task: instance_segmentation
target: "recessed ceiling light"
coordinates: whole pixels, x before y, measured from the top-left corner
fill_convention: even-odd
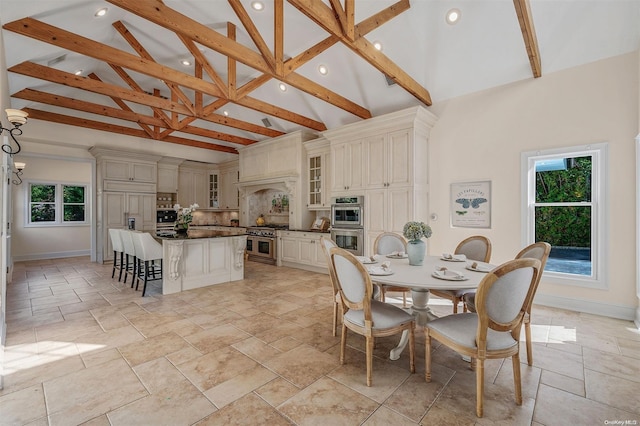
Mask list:
[[[251,4],[251,6],[254,10],[259,11],[263,10],[264,8],[264,3],[260,1],[253,1]]]
[[[191,62],[189,60],[185,59],[180,61],[183,66],[190,66],[191,64]]]
[[[461,13],[459,9],[455,8],[453,8],[448,11],[446,15],[446,22],[451,25],[452,25],[456,24],[459,20],[461,16]]]
[[[108,10],[109,9],[105,7],[97,10],[94,15],[96,17],[102,17],[106,15]]]
[[[318,66],[318,70],[321,75],[327,75],[328,73],[328,67],[325,65],[322,64]]]
[[[77,70],[73,73],[77,76],[81,75],[83,72],[82,68]]]
[[[229,116],[229,112],[226,110],[224,110],[223,113],[224,116]]]
[[[280,85],[278,86],[280,90],[284,92],[285,91],[287,90],[287,86],[283,83],[282,82],[278,84]]]
[[[382,51],[382,43],[379,41],[375,41],[374,40],[373,45],[377,50]]]

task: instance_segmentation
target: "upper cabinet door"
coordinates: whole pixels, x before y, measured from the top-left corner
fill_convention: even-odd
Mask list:
[[[135,162],[122,160],[106,159],[104,162],[104,179],[109,180],[130,181],[139,182],[156,183],[157,165],[154,163],[149,163]]]

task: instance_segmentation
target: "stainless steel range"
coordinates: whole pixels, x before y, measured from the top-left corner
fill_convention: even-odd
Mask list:
[[[247,228],[247,252],[249,260],[272,264],[276,264],[277,260],[276,239],[276,229],[289,229],[285,226],[266,226],[264,227],[251,227]]]

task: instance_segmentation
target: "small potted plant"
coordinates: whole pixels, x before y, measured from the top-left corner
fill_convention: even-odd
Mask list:
[[[432,234],[431,228],[423,222],[411,221],[405,224],[403,230],[403,234],[408,241],[407,248],[407,252],[410,265],[419,266],[423,264],[426,251],[426,245],[422,239],[423,238],[429,238]]]
[[[177,216],[174,228],[177,233],[186,234],[188,230],[189,226],[193,219],[193,213],[199,206],[196,202],[188,207],[181,208],[180,204],[175,204],[174,208],[177,212]]]

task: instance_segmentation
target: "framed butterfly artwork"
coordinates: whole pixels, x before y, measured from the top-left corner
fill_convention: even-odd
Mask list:
[[[451,199],[450,203],[451,217],[451,225],[455,227],[476,228],[491,228],[491,181],[477,181],[475,182],[460,182],[451,184]]]

